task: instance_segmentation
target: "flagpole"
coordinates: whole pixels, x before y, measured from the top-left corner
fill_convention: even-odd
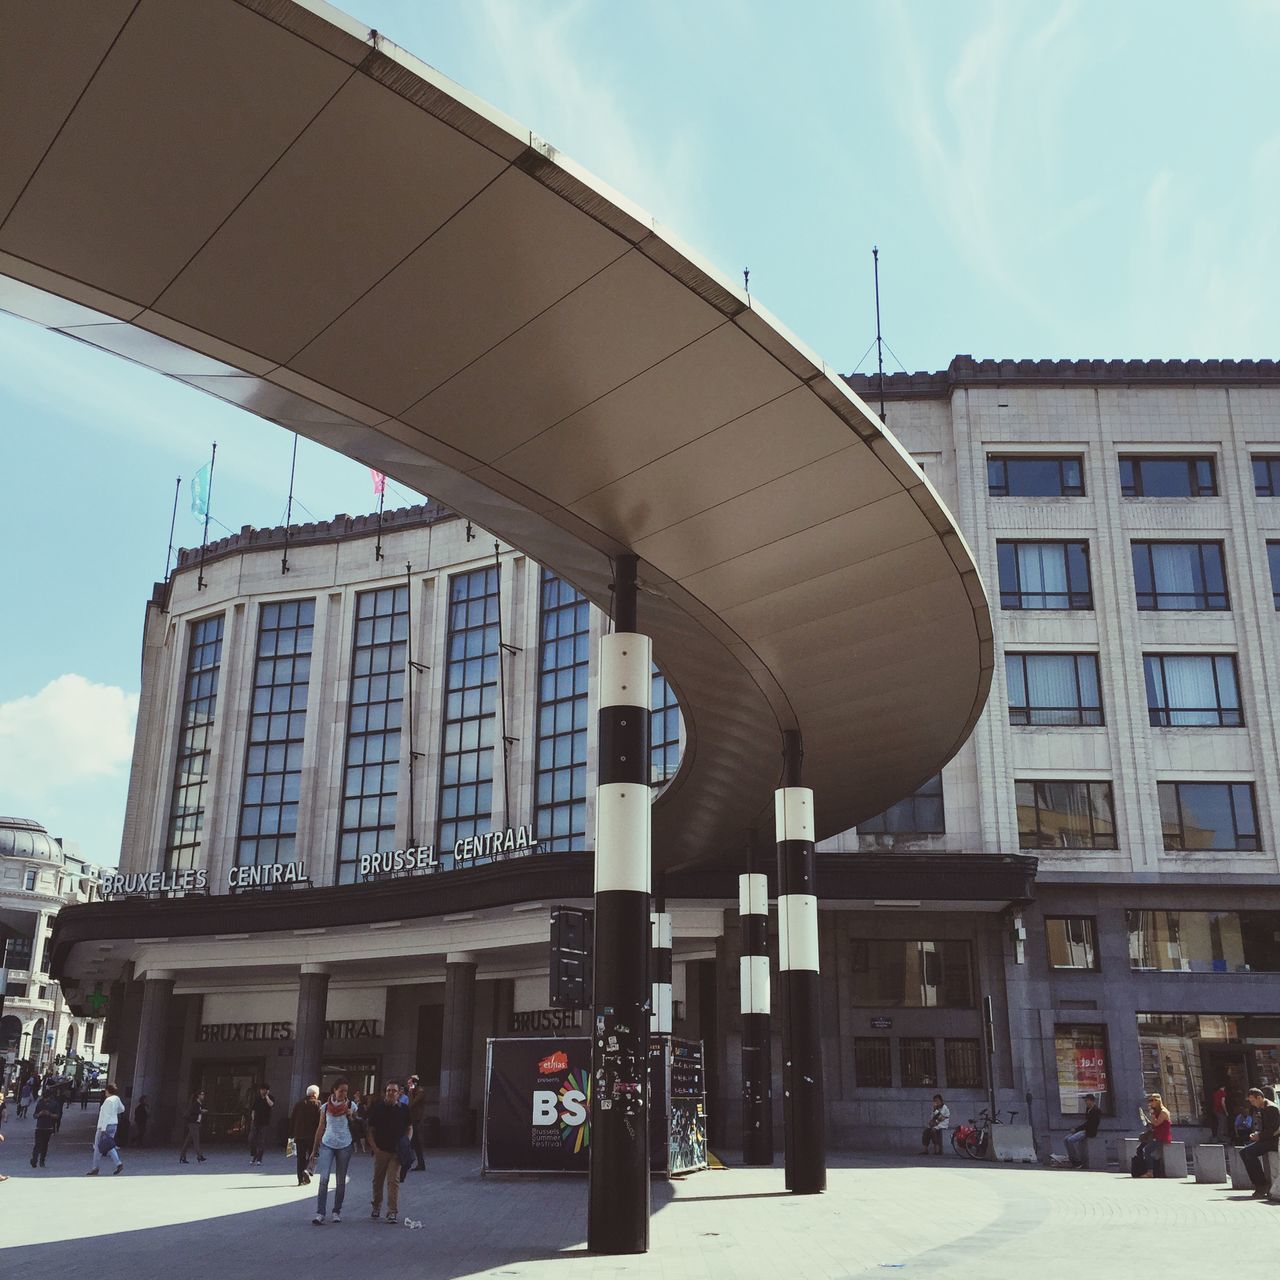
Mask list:
[[[198,572],[197,589],[202,590],[206,585],[203,575],[210,515],[213,477],[216,460],[216,440],[212,445],[208,484],[206,495],[201,553]]]
[[[382,488],[379,493],[378,524],[378,533],[375,548],[375,560],[380,562],[383,558],[381,536],[383,521],[383,512],[385,500],[385,476]]]
[[[288,557],[289,531],[290,526],[298,440],[296,431],[293,436],[293,443],[288,496],[285,520],[284,537],[282,560],[282,574],[287,574],[289,570]]]
[[[171,564],[174,548],[173,544],[176,525],[176,515],[182,478],[179,474],[175,482],[175,493],[172,512],[164,579],[165,584],[169,581]]]

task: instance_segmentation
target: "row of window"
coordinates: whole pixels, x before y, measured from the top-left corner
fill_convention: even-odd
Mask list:
[[[943,1041],[944,1078],[939,1075],[939,1062],[936,1039],[929,1037],[900,1037],[898,1041],[900,1088],[952,1089],[981,1088],[983,1084],[980,1041],[972,1038],[948,1038]],[[890,1037],[854,1037],[853,1058],[855,1085],[862,1088],[894,1088]]]
[[[1122,496],[1132,498],[1194,498],[1219,496],[1215,457],[1211,455],[1145,455],[1121,454],[1118,459]],[[1085,497],[1083,455],[993,454],[987,458],[988,493],[995,497]],[[1255,454],[1251,456],[1255,496],[1262,497],[1280,496],[1280,454]]]
[[[1129,964],[1131,969],[1197,973],[1280,972],[1280,911],[1233,911],[1157,910],[1126,910]],[[1052,969],[1101,971],[1095,918],[1082,916],[1045,917],[1049,964]]]

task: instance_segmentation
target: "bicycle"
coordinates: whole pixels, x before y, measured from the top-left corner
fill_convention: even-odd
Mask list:
[[[990,1131],[993,1125],[1007,1123],[1000,1119],[1000,1111],[993,1116],[985,1108],[977,1118],[971,1118],[967,1125],[960,1125],[952,1132],[951,1143],[957,1155],[963,1155],[975,1160],[983,1160],[988,1157],[990,1146]],[[1009,1118],[1008,1124],[1013,1124],[1018,1112],[1012,1110],[1008,1112]]]

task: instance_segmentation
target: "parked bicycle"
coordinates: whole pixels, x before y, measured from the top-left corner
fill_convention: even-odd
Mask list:
[[[952,1131],[951,1143],[957,1155],[963,1155],[975,1160],[984,1160],[989,1156],[992,1126],[1005,1123],[1012,1124],[1017,1117],[1018,1111],[1008,1111],[1009,1120],[1005,1122],[1000,1119],[1001,1112],[997,1111],[993,1117],[985,1108],[977,1118],[971,1118],[967,1124],[960,1124]]]

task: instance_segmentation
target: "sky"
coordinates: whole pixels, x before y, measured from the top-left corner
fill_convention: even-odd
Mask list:
[[[704,259],[736,279],[748,267],[752,295],[831,365],[846,372],[875,368],[871,246],[879,245],[886,369],[941,369],[957,354],[1002,358],[1261,358],[1280,352],[1280,119],[1272,89],[1280,48],[1280,0],[1220,0],[1216,3],[824,0],[344,0],[347,11],[519,121],[651,213]],[[293,437],[192,389],[7,315],[0,318],[0,813],[34,818],[108,866],[118,857],[138,692],[142,615],[153,582],[163,577],[176,478],[182,477],[176,543],[198,546],[201,528],[190,512],[189,481],[218,441],[211,536],[283,519]],[[376,505],[366,469],[304,440],[298,444],[295,519],[372,511]],[[388,505],[418,500],[401,486],[389,486]]]

